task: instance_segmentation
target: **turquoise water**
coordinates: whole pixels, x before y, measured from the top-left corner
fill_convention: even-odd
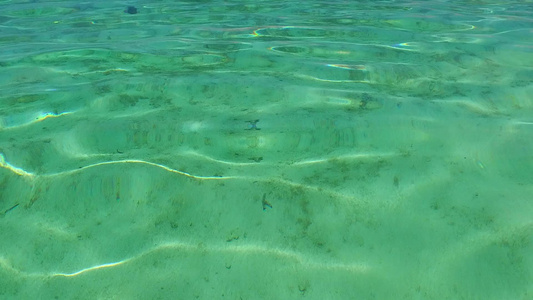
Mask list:
[[[156,1],[152,3],[112,1],[0,1],[0,298],[5,299],[527,299],[533,298],[533,1]],[[137,8],[136,15],[124,12],[128,4]]]

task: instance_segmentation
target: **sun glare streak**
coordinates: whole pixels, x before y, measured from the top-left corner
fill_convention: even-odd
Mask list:
[[[50,276],[54,277],[59,276],[68,277],[72,277],[88,272],[101,269],[113,267],[123,264],[130,260],[131,259],[127,259],[118,262],[112,263],[103,264],[91,267],[89,267],[73,273],[58,273],[50,274]]]
[[[34,174],[26,171],[21,168],[16,167],[12,165],[6,161],[4,156],[1,152],[0,154],[0,167],[7,169],[18,175],[22,176],[31,177],[31,178],[35,176]]]
[[[85,166],[78,169],[49,174],[43,175],[42,176],[52,177],[57,176],[67,175],[79,172],[83,170],[105,165],[122,164],[132,163],[135,164],[144,164],[157,167],[169,172],[179,174],[188,177],[196,179],[207,180],[222,180],[231,179],[234,177],[218,176],[201,176],[195,175],[185,172],[174,169],[161,164],[146,161],[142,160],[118,160],[116,161],[109,161],[97,163]]]
[[[56,177],[74,174],[86,170],[100,166],[119,164],[141,164],[156,167],[171,173],[177,174],[198,180],[239,180],[252,182],[275,183],[290,187],[302,188],[309,191],[324,193],[348,201],[352,202],[356,200],[353,195],[342,193],[323,187],[315,186],[298,182],[292,180],[269,175],[261,176],[244,176],[240,175],[234,176],[201,176],[174,169],[164,165],[142,160],[122,160],[101,162],[81,167],[81,168],[54,173],[40,174],[34,174],[13,166],[6,161],[2,153],[0,153],[0,167],[8,169],[18,175],[29,177],[32,179],[42,177]],[[320,164],[329,162],[333,160],[350,160],[371,159],[389,156],[401,155],[397,153],[382,153],[378,154],[364,153],[359,154],[350,154],[330,157],[311,159],[293,162],[288,165],[296,166],[303,166]],[[190,154],[223,164],[252,167],[258,165],[258,162],[250,163],[238,163],[218,160],[192,151]]]
[[[231,161],[218,159],[195,151],[188,151],[184,154],[187,154],[191,156],[194,156],[199,157],[206,160],[222,164],[236,166],[244,166],[257,165],[257,162],[233,162]]]
[[[305,160],[293,163],[292,165],[313,165],[317,164],[326,163],[337,160],[347,160],[354,159],[352,160],[373,159],[379,159],[385,157],[392,157],[402,155],[394,152],[388,153],[361,153],[341,155],[329,157],[313,159]]]
[[[9,261],[4,257],[0,257],[0,267],[11,272],[24,277],[38,277],[42,278],[59,277],[73,277],[105,269],[117,267],[129,264],[141,259],[149,255],[157,255],[158,252],[165,251],[185,251],[193,254],[212,255],[236,255],[269,256],[275,259],[288,260],[304,268],[335,271],[337,270],[355,273],[366,273],[372,268],[366,263],[358,263],[354,262],[344,263],[340,261],[329,258],[325,258],[318,256],[307,255],[298,251],[276,247],[269,247],[257,244],[229,245],[206,245],[202,243],[189,243],[178,241],[169,241],[154,246],[141,252],[134,256],[115,262],[100,264],[84,268],[74,272],[69,273],[65,272],[35,273],[30,273],[22,271],[12,266]],[[281,261],[278,263],[287,263]]]
[[[47,119],[52,118],[60,117],[60,116],[72,114],[74,112],[63,112],[59,113],[51,112],[41,112],[34,114],[30,114],[29,116],[25,116],[27,120],[23,120],[18,124],[3,124],[5,125],[0,124],[0,128],[7,129],[14,129],[23,127],[31,125],[36,123],[41,122]]]

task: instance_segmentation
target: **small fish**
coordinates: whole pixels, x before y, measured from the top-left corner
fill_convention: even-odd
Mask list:
[[[18,203],[13,206],[9,208],[4,211],[4,214],[6,214],[14,209],[19,206],[19,203]]]
[[[258,163],[262,161],[263,159],[263,157],[251,157],[247,159],[254,161]]]
[[[270,208],[272,209],[272,205],[266,200],[266,193],[263,194],[262,203],[262,208],[264,212],[268,206]]]
[[[128,6],[124,11],[125,13],[132,14],[137,14],[137,8],[133,6]]]
[[[259,119],[251,121],[246,121],[244,122],[248,123],[249,128],[245,129],[246,130],[261,130],[261,129],[257,127],[257,123],[259,122]]]

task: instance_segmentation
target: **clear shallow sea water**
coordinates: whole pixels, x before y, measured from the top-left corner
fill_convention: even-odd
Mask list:
[[[0,1],[0,297],[9,299],[532,299],[533,275],[533,1],[225,1],[89,1]],[[136,15],[123,12],[129,4],[137,8]]]

